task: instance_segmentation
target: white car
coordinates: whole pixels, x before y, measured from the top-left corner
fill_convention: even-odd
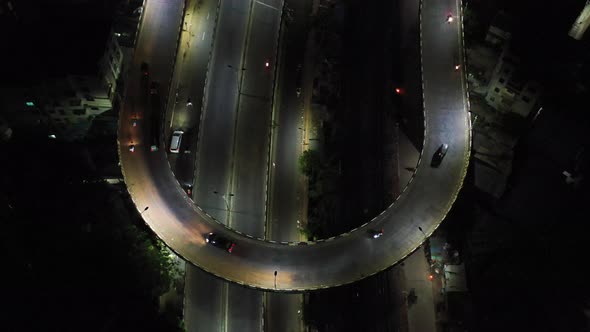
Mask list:
[[[182,137],[184,132],[182,131],[174,131],[172,137],[171,136],[170,151],[172,153],[179,153],[181,144]]]

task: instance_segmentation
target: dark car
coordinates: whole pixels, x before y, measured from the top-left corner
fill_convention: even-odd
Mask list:
[[[213,233],[208,233],[205,237],[206,242],[214,246],[224,250],[230,253],[232,252],[234,247],[235,247],[235,243],[231,242],[230,240],[223,237],[217,234]]]
[[[159,83],[155,81],[152,81],[150,85],[150,94],[156,94],[158,93]]]
[[[184,184],[183,187],[186,192],[189,196],[189,198],[192,194],[193,185],[191,184]]]
[[[432,158],[431,165],[431,167],[438,167],[441,163],[448,150],[448,144],[441,144],[437,150],[435,152]]]
[[[149,67],[148,63],[144,62],[142,62],[141,67],[141,71],[144,76],[148,76],[149,74]]]

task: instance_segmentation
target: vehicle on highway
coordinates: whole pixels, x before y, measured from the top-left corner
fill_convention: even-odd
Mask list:
[[[266,59],[265,62],[265,67],[268,68],[270,67],[270,59]]]
[[[129,145],[129,150],[130,152],[134,152],[135,151],[135,147],[132,143],[132,145]]]
[[[189,107],[187,106],[192,106],[193,104],[190,98],[188,98],[187,101],[186,106]]]
[[[383,229],[379,229],[381,230],[370,230],[369,233],[373,239],[376,239],[382,236],[383,234]]]
[[[448,144],[441,144],[437,150],[435,152],[432,158],[431,165],[431,167],[438,167],[441,163],[448,150]]]
[[[183,186],[186,192],[189,196],[189,198],[192,194],[192,190],[193,186],[190,184],[186,184]]]
[[[302,65],[300,64],[297,65],[296,74],[297,72],[296,79],[296,91],[297,97],[299,97],[301,93],[302,81]]]
[[[150,94],[157,94],[158,92],[159,87],[159,83],[155,81],[152,81],[150,85]]]
[[[179,153],[181,144],[182,138],[184,132],[182,131],[174,131],[172,136],[171,139],[170,148],[170,152],[175,153]]]
[[[452,23],[454,19],[452,14],[448,14],[446,20],[446,22],[450,24],[451,23]]]
[[[144,62],[142,62],[140,67],[141,71],[144,76],[148,76],[149,74],[149,67],[148,63]]]
[[[228,252],[231,253],[235,247],[235,243],[217,234],[210,232],[212,233],[208,233],[205,237],[206,242],[218,248],[223,249]]]

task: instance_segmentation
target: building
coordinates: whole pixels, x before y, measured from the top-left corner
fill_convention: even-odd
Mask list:
[[[77,76],[71,75],[64,78],[47,81],[36,87],[37,98],[39,106],[44,114],[48,115],[51,128],[57,137],[64,140],[71,141],[75,141],[84,139],[95,118],[100,115],[112,109],[112,104],[107,92],[107,88],[98,78],[86,76]]]
[[[101,77],[107,88],[107,95],[114,104],[116,96],[122,94],[124,83],[133,55],[133,48],[140,18],[142,11],[141,2],[134,1],[129,3],[123,3],[117,10],[113,24],[106,43],[105,51],[99,62],[99,77]]]
[[[541,86],[535,81],[528,79],[522,70],[519,69],[520,59],[510,52],[510,48],[506,45],[494,69],[490,82],[486,96],[486,102],[493,108],[502,112],[512,112],[526,119],[531,112],[536,109],[541,92]]]
[[[0,141],[4,140],[8,140],[21,135],[28,136],[32,131],[38,134],[47,132],[48,124],[48,118],[41,110],[35,102],[34,94],[31,89],[18,87],[1,87],[0,92]]]
[[[106,85],[107,94],[111,102],[114,101],[115,93],[117,88],[118,82],[122,72],[126,66],[124,64],[125,58],[129,58],[129,56],[125,57],[124,54],[123,49],[118,42],[116,33],[111,29],[110,37],[107,42],[104,54],[99,63],[100,76]]]
[[[488,30],[485,38],[485,42],[489,45],[495,48],[502,49],[510,40],[512,36],[511,31],[511,18],[503,12],[499,12],[494,18]]]

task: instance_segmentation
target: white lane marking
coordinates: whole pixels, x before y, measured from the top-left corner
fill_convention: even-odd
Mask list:
[[[260,4],[276,10],[278,11],[279,9],[270,5],[267,4],[260,1],[255,1]]]
[[[208,12],[206,19],[209,20],[210,14],[210,12]]]
[[[203,32],[202,40],[206,39],[205,38],[205,36],[206,32]]]

